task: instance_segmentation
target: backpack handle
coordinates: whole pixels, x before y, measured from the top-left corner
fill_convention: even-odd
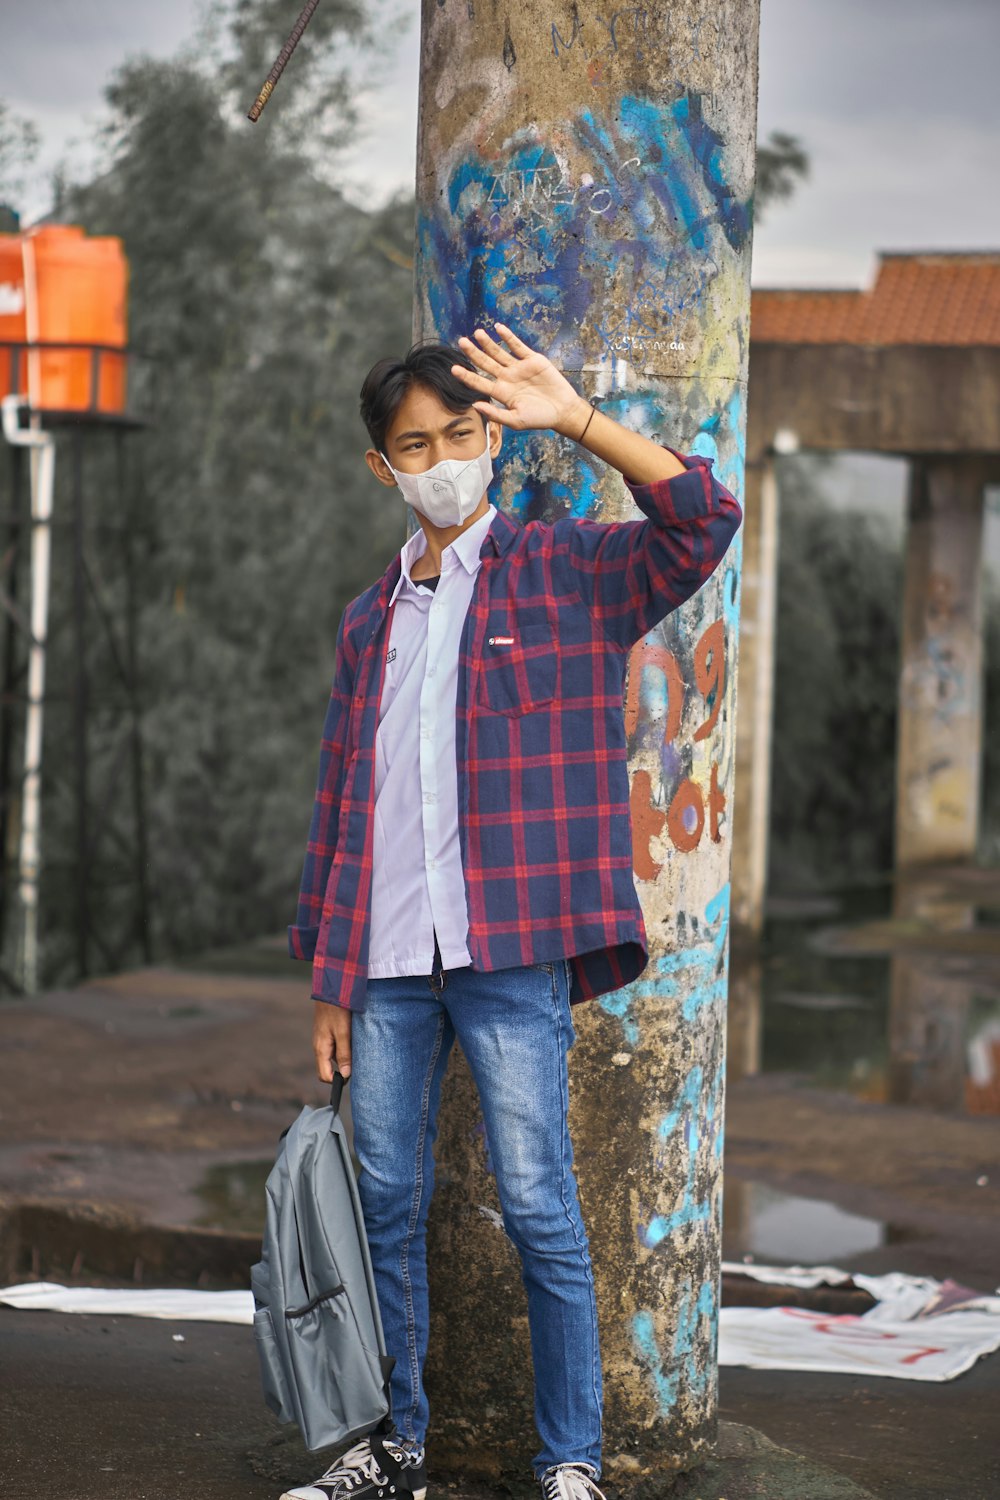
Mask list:
[[[334,1112],[339,1112],[341,1102],[344,1088],[348,1080],[339,1071],[335,1071],[331,1088],[330,1104]]]

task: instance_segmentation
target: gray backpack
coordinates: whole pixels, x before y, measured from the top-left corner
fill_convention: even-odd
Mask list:
[[[336,1073],[329,1106],[314,1109],[307,1106],[281,1137],[277,1157],[266,1183],[266,1220],[261,1259],[250,1271],[255,1306],[254,1331],[265,1401],[281,1422],[296,1422],[309,1451],[378,1433],[374,1446],[382,1452],[381,1438],[393,1432],[389,1380],[395,1360],[387,1356],[355,1173],[339,1110],[345,1079]]]

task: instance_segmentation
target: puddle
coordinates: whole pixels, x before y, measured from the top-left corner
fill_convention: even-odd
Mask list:
[[[848,1212],[829,1202],[784,1193],[763,1183],[736,1179],[727,1174],[724,1183],[722,1255],[727,1261],[749,1258],[764,1264],[840,1264],[847,1259],[896,1240],[901,1237],[885,1222]]]
[[[263,1234],[266,1211],[265,1183],[274,1163],[274,1156],[263,1160],[216,1163],[206,1171],[193,1191],[204,1206],[201,1213],[192,1221],[198,1226],[216,1228],[238,1233]],[[352,1164],[357,1175],[361,1168],[350,1142],[350,1131],[348,1127],[347,1134]]]
[[[963,956],[929,951],[894,957],[885,952],[845,951],[823,941],[830,929],[849,933],[856,924],[873,924],[890,917],[892,894],[888,886],[837,892],[836,897],[780,898],[770,901],[760,957],[760,1010],[758,1071],[802,1073],[817,1085],[845,1090],[872,1101],[909,1103],[973,1114],[1000,1115],[1000,957],[985,951]],[[972,933],[996,934],[995,908],[979,905]],[[894,972],[898,996],[901,972],[910,986],[903,1012],[893,1010]],[[741,973],[734,957],[733,976]]]
[[[197,1225],[242,1233],[262,1234],[265,1220],[265,1183],[274,1163],[273,1157],[265,1160],[217,1164],[208,1169],[193,1191],[205,1206],[194,1221]]]

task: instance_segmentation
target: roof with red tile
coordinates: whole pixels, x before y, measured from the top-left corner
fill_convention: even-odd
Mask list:
[[[752,294],[751,341],[761,343],[970,346],[1000,345],[1000,252],[882,254],[872,290],[754,290]]]

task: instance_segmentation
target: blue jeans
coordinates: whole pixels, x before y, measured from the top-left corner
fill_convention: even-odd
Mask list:
[[[351,1098],[355,1150],[361,1166],[359,1184],[388,1353],[396,1358],[392,1382],[393,1416],[402,1439],[423,1444],[430,1414],[422,1380],[428,1339],[426,1225],[434,1178],[433,1146],[442,1078],[456,1036],[478,1090],[505,1230],[519,1253],[527,1303],[535,1383],[535,1422],[542,1447],[533,1462],[536,1478],[552,1463],[586,1461],[601,1470],[602,1382],[595,1294],[587,1237],[579,1207],[568,1124],[567,1054],[575,1039],[569,1004],[569,966],[565,960],[483,973],[468,966],[441,972],[437,953],[432,975],[368,980],[366,1010],[353,1016]],[[476,1329],[469,1329],[469,1359],[475,1359]]]

